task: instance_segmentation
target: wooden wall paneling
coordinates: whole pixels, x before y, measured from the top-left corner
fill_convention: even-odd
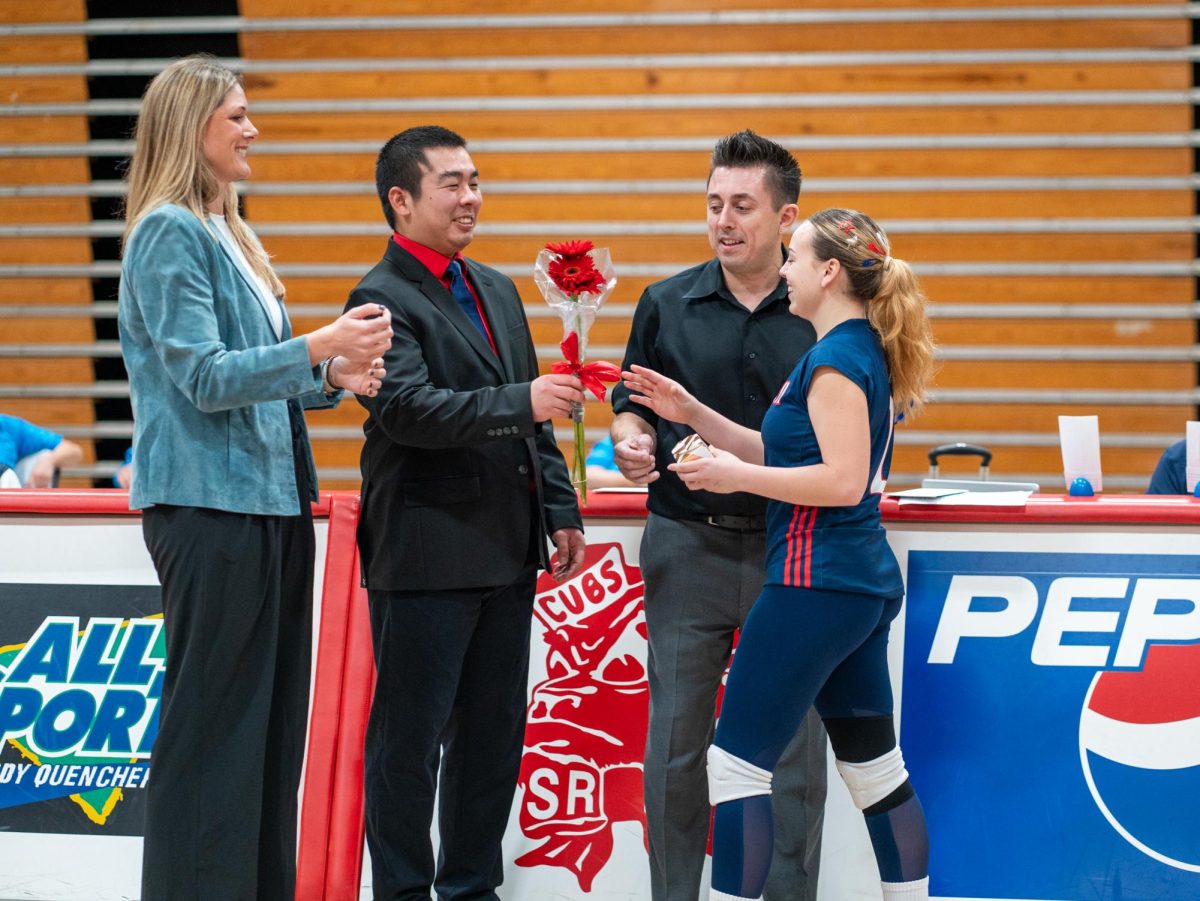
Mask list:
[[[1095,147],[1077,151],[1064,161],[1064,148],[894,149],[814,150],[784,139],[792,130],[770,135],[783,140],[798,158],[808,184],[830,178],[1126,176],[1134,173],[1147,176],[1175,176],[1191,173],[1191,150],[1184,146],[1172,147]],[[498,179],[517,180],[703,178],[707,175],[710,150],[686,151],[562,151],[541,147],[519,152],[488,150],[485,144],[472,153],[485,181]],[[375,155],[385,139],[402,128],[391,119],[387,128],[370,138],[370,153],[265,153],[261,147],[253,156],[255,181],[357,181],[372,178]],[[282,139],[260,126],[263,144]],[[472,131],[467,136],[472,145],[480,143]],[[725,125],[736,130],[742,123],[734,121]]]
[[[1058,415],[1099,415],[1104,433],[1183,433],[1182,423],[1194,415],[1194,408],[1186,405],[1124,405],[1075,403],[1057,404],[1018,403],[996,404],[936,403],[929,406],[917,417],[901,429],[948,432],[1032,431],[1057,434]],[[1127,385],[1112,385],[1113,388],[1136,387]]]
[[[0,64],[45,63],[74,63],[86,59],[84,40],[81,35],[28,35],[16,37],[0,36]],[[11,3],[0,4],[0,10],[27,4]],[[62,21],[54,19],[48,19],[44,21]]]
[[[690,26],[593,28],[581,27],[429,29],[424,28],[277,32],[247,32],[242,35],[243,54],[254,59],[329,59],[329,45],[340,47],[339,57],[384,58],[396,55],[398,48],[420,48],[421,58],[557,55],[566,51],[573,55],[678,53],[693,54],[729,52],[731,48],[748,48],[764,53],[827,51],[831,47],[864,51],[1020,49],[1033,47],[1078,48],[1115,47],[1175,47],[1187,45],[1190,28],[1185,20],[1095,19],[1089,20],[899,22],[877,27],[831,23],[807,23],[800,27],[781,27],[775,24],[750,25],[718,24]]]
[[[0,197],[0,223],[7,225],[27,224],[32,225],[80,223],[87,221],[90,216],[90,208],[86,197],[76,196],[50,197],[34,196]]]
[[[934,305],[1193,304],[1194,194],[1187,184],[1171,189],[871,190],[870,178],[1193,177],[1191,64],[1182,56],[1125,63],[1079,55],[1050,60],[1045,51],[1182,49],[1191,42],[1188,17],[1105,17],[1150,3],[1058,4],[1063,10],[1096,5],[1085,17],[920,21],[921,5],[903,0],[837,7],[912,11],[912,20],[869,29],[828,22],[791,26],[722,24],[514,27],[431,28],[427,27],[280,31],[249,29],[242,36],[242,55],[256,63],[247,80],[265,150],[253,157],[257,182],[355,182],[362,193],[247,195],[247,209],[285,275],[290,302],[339,305],[359,273],[376,261],[386,234],[369,187],[375,146],[402,127],[436,120],[467,135],[484,176],[486,206],[472,255],[511,270],[531,312],[542,306],[525,268],[545,240],[587,236],[612,250],[618,265],[646,270],[624,275],[611,303],[626,305],[623,315],[599,321],[592,345],[619,349],[628,330],[628,310],[655,274],[708,258],[700,193],[653,194],[624,189],[586,194],[486,193],[488,181],[704,179],[710,138],[747,125],[791,142],[806,174],[803,211],[835,205],[862,207],[889,225],[895,251],[914,262]],[[1194,319],[937,317],[934,330],[947,351],[1034,348],[1187,348],[1196,344]],[[1050,360],[945,360],[936,390],[1083,391],[1124,387],[1185,393],[1197,385],[1191,361]],[[1058,413],[1100,412],[1105,433],[1167,435],[1196,413],[1191,406],[1010,403],[934,403],[917,425],[926,432],[1053,433]],[[415,0],[242,0],[243,13],[252,17],[429,15]],[[928,51],[941,57],[876,65],[785,59],[766,66],[675,64],[670,55],[827,53],[831,51]],[[697,11],[691,0],[496,1],[486,15]],[[283,72],[269,67],[275,61],[398,58],[406,65],[389,71]],[[1007,444],[997,448],[998,472],[1054,472],[1056,448]],[[432,98],[478,98],[474,108],[355,111],[353,100]],[[1142,446],[1105,450],[1106,468],[1147,475],[1157,453]],[[271,223],[363,223],[363,234],[272,235]],[[318,461],[339,471],[353,465],[353,440],[319,438]],[[561,332],[557,321],[534,315],[534,332],[548,367]],[[979,62],[954,53],[997,50],[1041,50],[1038,59]],[[805,96],[841,92],[882,97],[837,108],[806,104]],[[547,100],[607,96],[609,109],[537,109]],[[1081,220],[1178,219],[1169,233]],[[1090,102],[1097,91],[1158,92],[1152,101]],[[616,234],[560,234],[563,223],[617,223]],[[356,425],[364,414],[355,403],[312,421]],[[737,0],[721,10],[795,9],[784,0]],[[924,470],[923,449],[901,445],[896,465]],[[964,8],[1041,7],[1028,1],[962,0]],[[305,143],[360,142],[360,150],[297,152]],[[565,150],[555,142],[583,137],[606,142],[610,149]],[[831,179],[867,179],[852,191],[813,190]],[[479,13],[467,0],[446,0],[438,14]],[[648,58],[593,66],[588,58],[619,53]],[[633,137],[677,142],[654,151],[623,143]],[[603,428],[610,413],[589,403],[589,429]],[[1006,220],[1048,220],[1049,229],[1009,228]],[[345,99],[336,116],[303,103]],[[1032,103],[1010,102],[1031,91],[1061,93]],[[339,275],[298,274],[322,264],[337,265]],[[528,141],[526,149],[491,147],[499,141]],[[271,110],[275,101],[298,101],[297,109]],[[412,68],[410,47],[430,63]],[[893,138],[910,140],[910,147],[885,148]],[[495,100],[534,98],[498,109]]]
[[[1190,277],[1125,277],[1102,274],[1057,277],[1045,276],[1035,279],[930,275],[922,276],[921,281],[928,297],[936,303],[1042,303],[1055,305],[1065,303],[1103,303],[1122,304],[1142,300],[1148,303],[1188,303],[1195,300]],[[288,300],[293,303],[342,303],[366,268],[362,262],[351,264],[352,274],[336,277],[287,275],[287,266],[283,267]],[[648,284],[661,277],[625,275],[620,274],[621,260],[617,260],[619,283],[611,302],[634,302]],[[514,261],[528,266],[529,275],[512,274],[516,287],[527,305],[540,306],[541,300],[532,278],[532,256],[526,260]],[[375,239],[376,255],[381,256],[386,243],[385,239]],[[480,258],[494,266],[502,260]]]
[[[258,18],[315,16],[387,16],[428,14],[429,8],[425,0],[239,0],[243,15]],[[697,8],[696,0],[571,0],[569,6],[561,0],[489,0],[487,11],[491,14],[634,13],[679,11],[694,12]],[[724,0],[721,10],[790,10],[796,7],[795,0]],[[1100,7],[1129,7],[1161,5],[1162,0],[1064,0],[1054,5],[1067,9],[1077,6]],[[957,0],[955,7],[986,9],[994,7],[1016,8],[1045,6],[1042,0]],[[911,9],[920,5],[912,0],[851,0],[838,5],[847,9]],[[478,15],[480,7],[474,0],[443,0],[438,8],[442,15],[464,14]]]
[[[19,156],[6,158],[0,156],[0,185],[8,186],[54,184],[86,184],[89,178],[87,161],[82,157],[34,157]]]
[[[48,382],[83,385],[95,381],[89,355],[85,352],[70,357],[0,356],[0,387],[39,386]],[[90,178],[85,156],[0,156],[0,186],[55,184],[85,185]],[[27,237],[0,235],[0,265],[83,265],[93,262],[88,238]],[[89,348],[96,338],[91,316],[6,318],[0,318],[4,345],[76,343]],[[0,65],[84,63],[88,57],[83,34],[0,36]],[[87,197],[0,196],[0,224],[86,224],[92,219]],[[79,115],[4,115],[2,144],[13,145],[87,143],[89,135],[86,118]],[[88,305],[93,298],[88,279],[0,277],[0,305]],[[0,78],[0,95],[6,104],[53,103],[79,103],[89,96],[83,75],[6,75]],[[49,428],[89,425],[95,421],[94,407],[87,397],[33,398],[10,397],[0,397],[0,412],[20,416]],[[87,17],[83,0],[42,0],[38,4],[14,3],[0,5],[0,23],[81,22]],[[95,460],[91,439],[73,438],[84,448],[86,461]],[[90,486],[90,479],[66,477],[63,486]]]
[[[506,69],[502,74],[486,69],[451,69],[432,60],[426,68],[371,71],[293,72],[255,69],[246,76],[246,88],[256,101],[374,98],[501,96],[563,97],[609,95],[646,96],[775,92],[824,94],[837,92],[894,94],[935,91],[971,91],[1188,90],[1191,78],[1186,62],[1149,63],[1133,69],[1127,64],[1044,63],[911,65],[819,66],[777,64],[762,68],[625,64],[620,67],[538,68],[536,56],[531,58],[529,68]],[[335,47],[326,47],[323,54],[333,56]]]
[[[1093,260],[1106,263],[1186,260],[1191,251],[1191,234],[918,234],[891,231],[893,252],[913,263],[1015,263],[1019,262],[1044,263]],[[293,236],[264,234],[263,241],[278,263],[318,262],[373,263],[380,255],[381,238],[373,235],[343,237],[336,235]],[[664,262],[684,264],[701,261],[711,254],[704,232],[692,234],[610,235],[594,237],[598,244],[608,247],[617,264]],[[546,242],[563,239],[551,229],[513,236],[490,232],[483,218],[472,245],[472,252],[482,260],[494,263],[531,263]],[[45,245],[47,253],[76,239],[28,239],[29,244]]]
[[[359,112],[349,109],[335,116],[327,112],[257,113],[253,117],[261,132],[276,141],[376,141],[380,144],[397,131],[435,121],[473,140],[575,138],[592,130],[600,138],[655,138],[667,128],[673,137],[709,137],[747,126],[763,134],[825,136],[853,134],[858,136],[951,134],[982,135],[1025,132],[1074,134],[1119,133],[1185,133],[1191,126],[1188,105],[989,106],[982,104],[964,107],[851,107],[839,109],[799,108],[756,108],[749,104],[735,108],[628,109],[528,111],[523,114],[506,110]]]
[[[799,202],[803,213],[834,206],[871,210],[878,220],[1015,218],[1019,219],[1191,217],[1194,213],[1195,199],[1190,190],[1122,190],[866,191],[826,191],[820,179],[808,178]],[[484,194],[482,223],[513,222],[588,221],[612,223],[685,222],[695,227],[705,216],[703,171],[688,180],[695,183],[693,191],[666,194],[657,192],[581,193],[507,193],[496,188],[485,175],[481,182]],[[378,223],[382,234],[386,228],[375,191],[364,182],[362,190],[353,194],[296,193],[285,195],[251,195],[246,199],[261,222],[323,223],[330,222]],[[0,198],[0,219],[6,202]]]

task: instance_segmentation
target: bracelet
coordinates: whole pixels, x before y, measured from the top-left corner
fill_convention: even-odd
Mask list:
[[[321,379],[323,392],[328,396],[335,394],[339,389],[331,383],[329,376],[329,372],[334,357],[330,356],[321,361],[319,365],[319,372]]]

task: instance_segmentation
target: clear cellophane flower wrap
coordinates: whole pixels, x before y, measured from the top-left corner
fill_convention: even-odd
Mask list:
[[[603,401],[606,396],[605,383],[619,381],[620,368],[605,361],[586,363],[588,333],[600,307],[610,295],[617,284],[608,249],[594,248],[588,240],[547,244],[535,260],[534,280],[547,303],[562,319],[564,336],[560,346],[565,359],[554,364],[552,372],[575,374],[597,399]],[[585,504],[587,499],[586,452],[583,404],[574,404],[571,415],[574,431],[571,477]]]

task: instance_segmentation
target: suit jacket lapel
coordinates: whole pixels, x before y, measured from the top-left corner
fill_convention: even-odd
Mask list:
[[[385,257],[395,264],[410,281],[415,282],[420,291],[459,333],[478,355],[501,377],[505,377],[504,368],[485,338],[470,320],[444,285],[418,260],[390,239]],[[474,281],[498,347],[502,344],[500,326],[493,321],[486,297],[487,293],[479,282]],[[474,279],[477,273],[471,272]]]
[[[514,325],[506,305],[500,301],[502,288],[493,281],[484,270],[467,260],[468,271],[480,299],[505,376],[510,381],[515,379],[511,343],[507,340],[509,328]],[[497,354],[490,354],[494,360]]]
[[[257,285],[251,281],[238,263],[233,253],[227,246],[225,241],[216,236],[216,242],[240,280],[246,287],[266,318],[269,334],[275,336],[274,325],[265,300]],[[288,338],[288,326],[286,313],[280,304],[281,315],[283,322],[283,337]]]

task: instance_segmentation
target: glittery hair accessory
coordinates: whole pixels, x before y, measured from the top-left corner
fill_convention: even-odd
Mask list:
[[[890,253],[886,247],[881,248],[882,239],[878,238],[869,242],[865,245],[867,250],[876,255],[879,259],[867,257],[859,262],[863,268],[869,268],[880,263],[886,265],[891,259]],[[845,241],[847,248],[853,248],[860,240],[856,233],[857,229],[852,219],[847,217],[837,222],[835,227],[846,236]]]
[[[876,241],[871,241],[866,244],[868,250],[877,255],[880,259],[868,258],[863,260],[861,265],[865,268],[869,268],[879,263],[886,264],[891,258],[889,252],[886,248],[881,248]]]

